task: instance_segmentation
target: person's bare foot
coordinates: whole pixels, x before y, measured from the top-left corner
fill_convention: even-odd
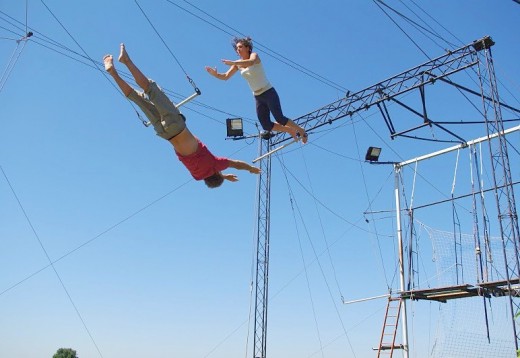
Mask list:
[[[295,129],[291,128],[289,128],[286,132],[291,135],[294,141],[297,142],[301,139],[300,138],[299,134]]]
[[[121,43],[120,48],[120,54],[118,58],[118,61],[124,64],[127,64],[129,61],[130,63],[130,58],[127,52],[126,51],[124,43]]]
[[[299,140],[300,138],[304,144],[306,144],[308,139],[308,135],[304,129],[300,127],[296,132]]]
[[[109,54],[108,54],[103,57],[104,66],[106,71],[110,73],[111,73],[116,70],[115,69],[113,62],[113,56]]]

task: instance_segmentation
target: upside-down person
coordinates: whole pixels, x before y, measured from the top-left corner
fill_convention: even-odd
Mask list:
[[[103,59],[105,69],[113,78],[126,97],[137,104],[152,124],[158,136],[165,139],[171,143],[179,159],[190,172],[194,179],[203,180],[210,189],[218,187],[226,180],[233,182],[238,181],[237,175],[221,173],[228,168],[246,170],[254,174],[260,174],[260,169],[242,161],[221,157],[214,156],[201,141],[190,132],[185,123],[185,119],[178,109],[153,80],[147,78],[132,61],[126,51],[124,44],[121,44],[118,61],[127,66],[137,83],[144,92],[138,92],[120,77],[114,65],[112,55],[105,55]]]

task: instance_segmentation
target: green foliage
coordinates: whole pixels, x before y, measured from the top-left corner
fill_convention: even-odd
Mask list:
[[[76,351],[70,348],[60,348],[53,356],[53,358],[78,358],[77,354],[76,356]]]

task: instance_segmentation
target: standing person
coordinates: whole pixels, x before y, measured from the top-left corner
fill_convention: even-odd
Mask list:
[[[303,143],[307,143],[307,134],[304,129],[288,118],[283,115],[279,97],[275,89],[269,82],[266,76],[262,63],[258,54],[252,51],[253,47],[251,38],[233,38],[233,46],[240,58],[234,61],[223,59],[222,62],[231,67],[224,73],[219,73],[216,68],[205,66],[208,73],[220,80],[229,80],[238,70],[246,80],[255,97],[257,116],[263,129],[267,131],[275,130],[289,133],[296,141],[302,139]],[[270,118],[270,112],[274,116],[276,123],[272,122]]]
[[[246,170],[254,174],[260,174],[260,169],[242,161],[214,156],[201,141],[192,134],[186,126],[184,117],[177,108],[154,81],[145,77],[132,61],[126,51],[124,44],[121,44],[120,49],[119,61],[127,66],[137,83],[144,92],[138,92],[120,77],[114,65],[112,55],[105,55],[103,59],[106,71],[111,75],[126,97],[138,105],[153,125],[157,135],[167,140],[172,144],[179,159],[186,167],[196,180],[203,180],[209,188],[215,188],[219,186],[226,180],[233,182],[239,181],[235,174],[225,174],[220,172],[229,167],[241,170]]]

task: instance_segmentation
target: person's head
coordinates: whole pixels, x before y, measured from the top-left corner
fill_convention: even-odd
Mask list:
[[[216,188],[222,185],[224,178],[220,172],[218,172],[204,179],[205,184],[209,187],[207,188]]]
[[[249,55],[252,53],[253,47],[252,39],[249,37],[242,38],[234,37],[232,43],[233,47],[240,55],[240,49],[243,48],[247,49],[247,51]]]

